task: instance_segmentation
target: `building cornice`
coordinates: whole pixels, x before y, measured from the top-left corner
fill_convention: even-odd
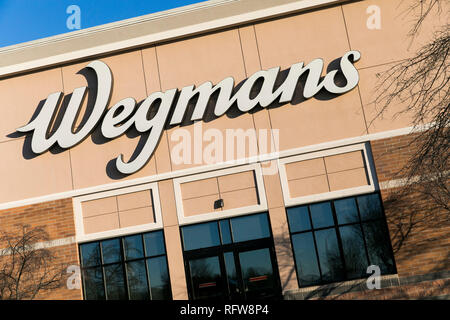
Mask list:
[[[211,0],[187,6],[112,23],[41,39],[11,46],[0,48],[0,78],[6,77],[83,59],[117,52],[200,34],[234,26],[312,9],[344,2],[349,0]]]

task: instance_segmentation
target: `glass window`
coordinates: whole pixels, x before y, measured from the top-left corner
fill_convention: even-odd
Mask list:
[[[145,234],[144,235],[145,249],[146,255],[147,257],[161,255],[165,253],[165,247],[163,233],[162,231],[156,231],[158,232],[153,232]]]
[[[270,237],[270,231],[266,214],[259,214],[255,215],[233,218],[230,220],[233,237],[234,242],[239,242],[253,240],[263,238]]]
[[[362,220],[375,219],[382,218],[383,216],[380,200],[378,194],[368,194],[370,195],[359,196],[357,199],[361,217]]]
[[[312,232],[305,233],[301,233],[293,235],[292,238],[293,245],[295,258],[297,267],[298,279],[301,284],[305,286],[309,285],[313,285],[321,282],[321,278],[319,268],[317,261],[315,247]]]
[[[129,236],[124,238],[124,243],[125,259],[127,260],[138,259],[143,257],[144,256],[143,249],[142,236],[140,235],[136,235],[132,236]]]
[[[300,287],[367,277],[367,267],[372,264],[379,266],[382,274],[391,274],[396,272],[390,241],[379,194],[371,194],[300,206],[287,209],[288,222],[291,234],[292,244],[295,259],[298,282]],[[308,223],[308,209],[312,222],[312,227]]]
[[[151,290],[151,296],[152,300],[161,300],[170,299],[170,284],[167,263],[166,258],[161,256],[155,258],[147,259],[147,263],[148,273]]]
[[[223,285],[221,277],[221,272],[219,258],[217,255],[212,257],[189,260],[189,264],[194,297],[198,299],[211,299],[218,298],[222,297],[223,293]]]
[[[127,274],[129,291],[130,299],[135,300],[144,300],[149,299],[147,279],[145,261],[143,260],[137,260],[139,261],[134,261],[126,264],[127,270]]]
[[[314,229],[327,227],[335,225],[334,224],[334,222],[331,207],[330,202],[325,202],[321,203],[310,205],[311,217]]]
[[[159,231],[149,232],[149,233],[104,240],[80,245],[80,252],[82,264],[82,275],[84,295],[85,299],[90,300],[106,299],[111,300],[121,300],[126,299],[137,300],[160,299],[172,299],[171,294],[163,232]],[[144,241],[145,243],[145,256],[144,253]]]
[[[104,267],[105,281],[105,285],[107,293],[107,300],[122,300],[127,298],[126,295],[123,266],[122,264],[113,264]]]
[[[121,256],[120,239],[115,239],[103,241],[101,243],[103,260],[103,264],[115,263],[120,261],[121,260]]]
[[[185,250],[192,250],[214,246],[220,245],[220,241],[218,229],[217,222],[212,222],[210,223],[206,223],[188,226],[182,228],[183,237],[184,245]]]
[[[222,220],[220,221],[219,222],[220,230],[222,242],[222,244],[229,244],[232,242],[230,230],[229,220]]]
[[[82,256],[81,262],[83,267],[97,266],[101,264],[100,251],[99,245],[97,241],[94,243],[84,244],[80,246],[80,249]]]
[[[85,295],[86,299],[95,300],[101,300],[105,299],[105,294],[104,289],[102,269],[101,267],[92,268],[83,270],[83,282]]]
[[[309,216],[308,207],[306,206],[299,206],[301,207],[288,208],[287,211],[290,228],[291,232],[297,232],[309,230],[311,229],[311,225]]]
[[[334,204],[336,212],[337,219],[339,224],[345,224],[357,222],[359,221],[358,212],[354,198],[349,198],[345,199],[334,201]]]

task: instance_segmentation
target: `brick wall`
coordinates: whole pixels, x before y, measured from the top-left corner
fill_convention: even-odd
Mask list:
[[[15,233],[20,232],[22,226],[27,224],[30,228],[39,227],[43,227],[48,234],[50,241],[73,237],[75,236],[75,230],[73,208],[71,199],[63,199],[43,203],[3,210],[0,211],[0,231],[10,233]],[[78,250],[76,243],[55,246],[48,248],[56,258],[53,264],[65,270],[68,265],[79,265]],[[37,299],[82,299],[81,290],[76,289],[72,290],[67,289],[66,282],[67,275],[61,288],[49,291],[43,291],[38,294]],[[0,248],[4,248],[6,244],[2,243]]]

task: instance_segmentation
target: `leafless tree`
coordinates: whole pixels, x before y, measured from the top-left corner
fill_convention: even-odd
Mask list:
[[[404,166],[396,174],[395,178],[402,182],[403,187],[395,189],[391,194],[388,202],[391,207],[399,206],[397,211],[404,208],[406,202],[412,200],[410,195],[414,194],[427,199],[426,217],[421,215],[420,221],[413,221],[415,216],[397,217],[397,222],[402,221],[406,218],[410,222],[402,224],[398,231],[401,239],[410,231],[412,225],[425,221],[429,224],[435,222],[439,224],[443,217],[447,222],[450,212],[449,161],[450,149],[449,136],[450,114],[450,63],[449,59],[450,39],[450,26],[448,22],[449,12],[444,0],[414,0],[403,13],[414,16],[414,23],[408,35],[411,42],[415,40],[426,20],[434,19],[435,15],[442,16],[447,20],[433,34],[430,40],[417,51],[411,58],[402,60],[396,63],[386,71],[378,75],[377,97],[374,102],[378,112],[372,122],[381,116],[394,105],[400,105],[405,106],[396,115],[407,113],[412,116],[413,124],[416,130],[412,143],[404,147],[410,150],[411,156]]]
[[[47,290],[58,289],[65,283],[63,282],[65,266],[57,262],[56,258],[51,251],[41,244],[49,240],[48,234],[43,228],[39,227],[29,228],[31,227],[21,225],[17,233],[9,232],[1,232],[0,239],[1,248],[0,253],[0,300],[18,300],[35,299],[40,291]]]

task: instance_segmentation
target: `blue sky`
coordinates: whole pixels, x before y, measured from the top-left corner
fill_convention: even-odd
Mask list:
[[[73,31],[67,28],[67,20],[71,17],[74,12],[66,13],[67,8],[72,5],[77,5],[80,9],[80,20],[82,29],[130,18],[170,9],[204,1],[202,0],[84,0],[0,0],[0,47],[3,47]],[[73,27],[74,19],[70,19]]]

